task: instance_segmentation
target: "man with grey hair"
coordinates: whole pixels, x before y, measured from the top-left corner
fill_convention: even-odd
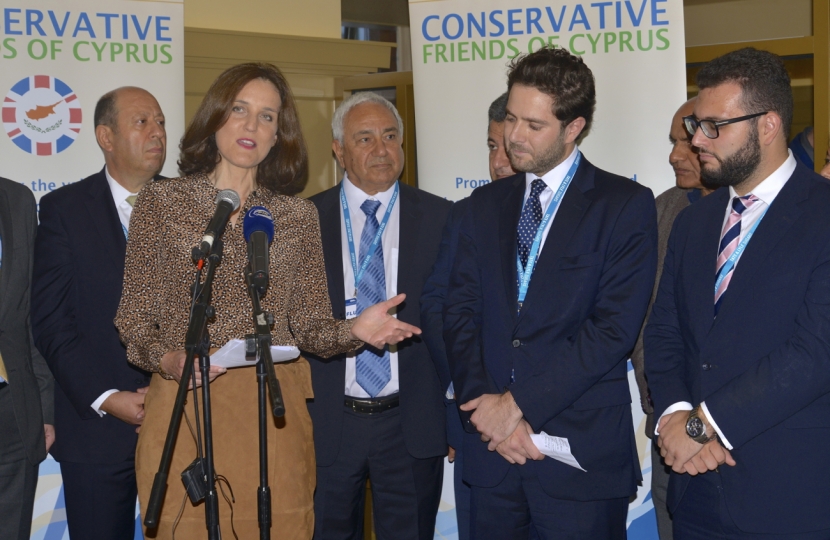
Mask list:
[[[414,339],[380,351],[367,346],[355,353],[324,360],[306,353],[311,365],[314,396],[308,407],[313,420],[317,467],[317,489],[315,495],[315,539],[362,539],[366,479],[370,478],[376,538],[432,540],[442,485],[443,459],[447,452],[443,395],[436,368],[423,341]],[[341,184],[311,198],[319,212],[324,256],[333,316],[344,320],[358,315],[365,307],[403,292],[408,298],[395,315],[410,324],[419,325],[421,290],[437,256],[443,226],[452,203],[398,181],[404,165],[402,122],[394,106],[377,93],[356,93],[339,105],[332,122],[334,155],[345,173]]]

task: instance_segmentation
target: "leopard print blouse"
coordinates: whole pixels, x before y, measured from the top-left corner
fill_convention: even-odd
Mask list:
[[[351,321],[333,319],[324,266],[318,216],[313,203],[302,199],[275,194],[261,188],[251,193],[240,212],[236,226],[228,225],[223,235],[224,251],[214,279],[212,303],[217,315],[208,324],[211,347],[220,347],[230,340],[253,332],[252,306],[243,275],[247,264],[247,245],[243,236],[242,218],[250,207],[259,205],[267,208],[274,216],[275,235],[270,247],[270,267],[269,286],[262,299],[262,308],[274,317],[272,340],[273,345],[291,345],[324,357],[358,349],[364,343],[350,338]],[[183,349],[191,299],[190,288],[196,277],[196,268],[191,258],[191,251],[200,241],[207,222],[214,211],[217,191],[205,174],[152,182],[142,189],[131,217],[122,297],[115,321],[131,363],[147,371],[157,371],[162,355],[171,350]]]

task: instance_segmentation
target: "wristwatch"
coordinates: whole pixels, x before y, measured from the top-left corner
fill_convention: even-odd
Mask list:
[[[715,439],[715,435],[710,437],[706,435],[706,427],[703,421],[699,416],[700,410],[699,406],[691,410],[686,425],[686,433],[691,439],[700,444],[705,444],[711,440]]]

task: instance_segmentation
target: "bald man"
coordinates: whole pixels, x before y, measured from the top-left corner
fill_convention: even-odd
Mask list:
[[[95,136],[105,158],[105,169],[79,182],[70,184],[42,197],[40,208],[40,222],[36,241],[32,299],[32,321],[35,340],[56,379],[55,400],[57,441],[51,453],[61,463],[69,533],[72,540],[133,539],[135,524],[136,486],[134,461],[138,427],[144,419],[144,398],[150,375],[129,364],[113,321],[121,296],[126,243],[132,206],[139,191],[160,172],[165,161],[166,137],[163,112],[155,98],[142,88],[123,87],[101,96],[94,113]]]
[[[656,198],[658,225],[658,256],[657,275],[654,292],[651,300],[652,304],[657,292],[670,233],[675,219],[682,210],[702,197],[713,191],[702,184],[697,149],[691,145],[691,137],[684,126],[682,118],[692,114],[696,98],[692,98],[683,104],[673,116],[669,134],[671,149],[669,160],[675,174],[675,186],[667,190]],[[672,540],[672,522],[665,503],[669,476],[669,470],[662,461],[658,447],[652,444],[652,496],[656,513],[660,540]],[[654,428],[653,408],[650,398],[644,371],[643,337],[642,331],[631,357],[640,393],[641,403],[644,412],[647,416],[646,436],[652,439]],[[650,303],[647,314],[651,311]]]

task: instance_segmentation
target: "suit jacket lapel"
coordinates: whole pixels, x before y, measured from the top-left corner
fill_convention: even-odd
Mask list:
[[[340,186],[328,191],[320,207],[320,222],[323,252],[325,261],[326,272],[328,279],[328,288],[334,318],[345,319],[345,300],[344,278],[342,265],[343,257],[341,242],[341,223],[339,199]]]
[[[754,275],[761,269],[766,258],[779,242],[783,239],[802,212],[797,204],[808,196],[805,184],[799,181],[796,170],[774,200],[738,262],[719,311],[719,318],[727,314],[732,308],[733,304],[738,303],[751,289]]]
[[[3,301],[7,291],[10,278],[13,272],[12,266],[14,263],[12,255],[14,244],[14,234],[10,210],[10,206],[7,194],[5,190],[0,189],[0,242],[2,242],[2,264],[0,264],[0,313],[5,313],[8,303]]]
[[[499,247],[502,265],[502,273],[507,301],[513,320],[516,320],[516,306],[518,290],[516,265],[517,253],[517,230],[522,208],[526,182],[526,177],[524,173],[520,173],[511,180],[500,180],[513,182],[513,188],[502,204],[499,220]]]
[[[410,303],[413,307],[418,300],[412,297],[410,291],[406,290],[407,284],[417,283],[416,274],[417,270],[420,266],[418,260],[421,251],[417,249],[422,212],[420,205],[420,198],[417,191],[401,183],[400,188],[400,225],[398,259],[397,293],[406,292]],[[419,319],[419,314],[413,309],[409,309],[410,314]],[[418,324],[419,320],[406,320],[413,324]]]
[[[126,243],[121,222],[104,172],[97,174],[88,192],[89,197],[85,201],[86,207],[100,237],[103,249],[108,254],[107,259],[116,266],[121,273],[124,269],[123,263],[126,253]]]
[[[707,202],[710,196],[714,202],[707,210],[706,214],[697,226],[699,234],[691,234],[685,253],[676,253],[674,257],[682,257],[686,255],[694,259],[690,261],[684,261],[685,271],[695,274],[688,276],[685,282],[690,283],[688,300],[690,312],[690,319],[697,328],[696,335],[705,336],[711,330],[714,318],[714,286],[716,279],[717,265],[717,255],[724,215],[729,201],[729,190],[725,188],[717,191],[707,197]]]
[[[559,209],[554,217],[540,254],[529,285],[528,293],[519,317],[519,321],[536,300],[541,295],[544,302],[545,276],[551,276],[556,270],[556,266],[566,247],[570,241],[591,201],[584,193],[594,188],[594,167],[583,157],[583,161],[561,201]]]

